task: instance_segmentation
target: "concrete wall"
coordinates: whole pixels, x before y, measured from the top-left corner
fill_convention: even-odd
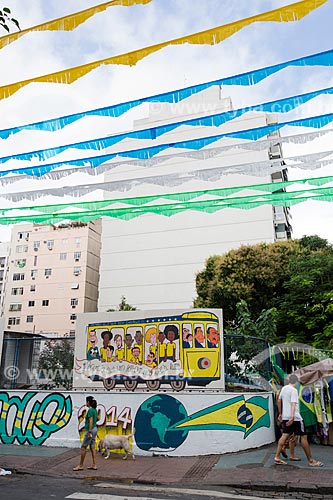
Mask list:
[[[199,398],[197,394],[155,393],[117,393],[93,392],[98,405],[98,438],[104,437],[105,433],[118,434],[130,434],[135,427],[135,435],[133,439],[133,451],[139,455],[150,455],[155,452],[176,456],[183,456],[217,454],[244,450],[270,443],[275,440],[272,395],[268,393],[251,394],[227,393],[202,393]],[[85,407],[85,399],[89,392],[41,392],[9,391],[0,393],[1,416],[0,421],[0,442],[7,444],[20,444],[71,447],[79,447],[83,434]]]

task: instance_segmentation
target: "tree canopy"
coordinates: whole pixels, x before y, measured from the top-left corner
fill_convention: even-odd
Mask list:
[[[9,33],[11,25],[13,25],[20,30],[19,22],[15,19],[16,18],[11,17],[11,10],[7,7],[3,7],[0,11],[0,25],[3,29]]]
[[[230,326],[234,325],[237,314],[237,304],[243,301],[247,304],[249,316],[259,318],[265,310],[275,309],[277,327],[275,339],[282,341],[297,341],[315,345],[317,347],[333,348],[332,336],[333,332],[333,247],[326,240],[316,236],[305,236],[298,240],[243,246],[236,250],[232,250],[221,256],[213,256],[208,259],[204,270],[198,273],[196,278],[197,298],[194,303],[194,307],[215,307],[223,309],[225,324]],[[240,334],[241,325],[237,324],[237,330]],[[247,334],[255,335],[253,328]]]

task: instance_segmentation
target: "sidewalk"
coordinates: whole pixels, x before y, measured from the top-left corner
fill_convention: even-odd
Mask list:
[[[107,461],[98,454],[97,459],[98,471],[85,470],[78,472],[71,470],[78,464],[80,451],[76,449],[7,445],[0,444],[0,466],[13,472],[60,477],[88,477],[105,481],[153,484],[184,485],[188,487],[225,486],[257,490],[278,491],[295,491],[311,493],[333,494],[333,471],[332,447],[311,445],[311,450],[314,458],[324,462],[324,468],[309,468],[301,447],[297,447],[298,454],[301,458],[301,462],[288,462],[287,466],[274,464],[275,444],[252,450],[231,454],[194,457],[173,457],[161,456],[145,457],[137,456],[135,461],[129,458],[125,461],[119,454],[113,454]],[[91,457],[88,451],[85,466],[89,466]]]

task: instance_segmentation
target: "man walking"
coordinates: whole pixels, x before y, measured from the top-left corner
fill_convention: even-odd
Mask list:
[[[274,460],[277,465],[287,465],[287,463],[281,459],[280,455],[290,434],[294,434],[301,437],[301,445],[304,451],[308,461],[308,464],[313,467],[321,467],[323,463],[312,458],[310,448],[304,428],[304,423],[299,411],[299,404],[298,393],[296,387],[298,380],[297,375],[291,374],[289,378],[289,384],[283,387],[278,397],[279,419],[281,421],[282,435],[278,442],[276,453]],[[281,402],[282,404],[282,415],[281,412]]]

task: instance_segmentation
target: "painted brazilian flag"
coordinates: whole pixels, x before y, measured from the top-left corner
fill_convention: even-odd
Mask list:
[[[245,400],[244,396],[237,396],[199,411],[189,416],[183,420],[173,425],[169,430],[230,430],[244,432],[244,439],[250,434],[260,427],[270,427],[269,402],[269,397],[255,396]]]

